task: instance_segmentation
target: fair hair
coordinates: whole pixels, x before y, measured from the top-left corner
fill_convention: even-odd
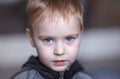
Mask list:
[[[34,22],[35,21],[38,19],[41,21],[43,21],[46,17],[46,16],[48,17],[53,16],[51,17],[57,16],[54,14],[58,14],[65,19],[68,19],[69,21],[70,16],[74,16],[77,17],[80,23],[80,27],[82,31],[83,29],[83,8],[81,4],[80,0],[28,0],[27,6],[26,9],[27,14],[28,18],[28,25],[29,23],[28,28],[30,28],[31,30],[32,26],[32,25]]]

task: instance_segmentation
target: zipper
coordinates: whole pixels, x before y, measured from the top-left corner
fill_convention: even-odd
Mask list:
[[[64,72],[60,72],[59,79],[64,79]]]

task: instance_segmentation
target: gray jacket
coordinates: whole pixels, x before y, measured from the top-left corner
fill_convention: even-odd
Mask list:
[[[68,71],[62,72],[56,72],[49,69],[39,62],[38,57],[34,57],[32,56],[27,63],[24,64],[22,69],[20,70],[22,71],[20,71],[14,75],[11,79],[93,79],[92,77],[85,72],[84,72],[83,68],[78,64],[80,63],[77,63],[77,60]]]

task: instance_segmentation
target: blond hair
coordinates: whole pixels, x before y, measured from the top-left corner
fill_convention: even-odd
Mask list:
[[[77,16],[78,20],[79,19],[81,31],[83,28],[83,10],[80,0],[28,0],[28,5],[27,3],[26,11],[28,16],[29,28],[31,28],[33,22],[37,19],[41,20],[45,19],[45,15],[48,14],[49,14],[49,15],[54,17],[56,15],[51,15],[56,12],[60,14],[60,16],[61,14],[63,18],[66,18],[71,15]]]

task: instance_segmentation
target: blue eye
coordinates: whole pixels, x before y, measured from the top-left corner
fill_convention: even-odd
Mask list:
[[[50,38],[46,38],[45,40],[44,38],[44,42],[47,43],[52,43],[54,41]]]
[[[72,37],[68,37],[65,39],[69,42],[73,41],[74,38]]]

